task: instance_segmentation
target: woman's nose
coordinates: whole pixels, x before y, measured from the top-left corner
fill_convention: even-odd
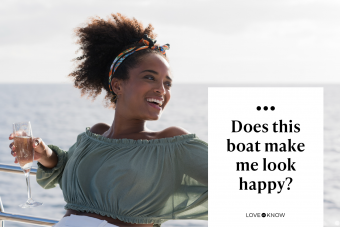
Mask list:
[[[156,85],[158,86],[155,88],[155,92],[162,94],[166,94],[166,90],[164,86],[163,82]]]

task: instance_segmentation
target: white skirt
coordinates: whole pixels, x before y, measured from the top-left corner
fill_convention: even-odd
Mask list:
[[[71,214],[70,216],[64,217],[56,224],[52,226],[55,227],[119,227],[116,225],[111,224],[104,220],[101,220],[96,218],[85,216],[75,215]]]

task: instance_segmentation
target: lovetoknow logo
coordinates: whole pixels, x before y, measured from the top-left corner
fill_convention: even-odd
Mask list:
[[[272,218],[276,218],[285,217],[285,213],[246,213],[246,217],[253,217],[257,218],[255,217],[261,218],[259,217],[266,218],[264,217]]]

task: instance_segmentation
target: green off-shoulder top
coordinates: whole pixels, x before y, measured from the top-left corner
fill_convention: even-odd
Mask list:
[[[78,135],[76,143],[67,152],[54,145],[48,145],[58,155],[58,162],[56,166],[50,169],[43,166],[39,163],[36,178],[37,182],[44,188],[52,188],[59,184],[66,202],[65,209],[94,213],[118,219],[125,222],[141,224],[154,223],[155,227],[168,220],[181,219],[196,219],[207,220],[208,216],[208,144],[200,139],[194,134],[181,135],[169,138],[149,140],[117,139],[110,139],[91,132],[87,127],[85,132]]]

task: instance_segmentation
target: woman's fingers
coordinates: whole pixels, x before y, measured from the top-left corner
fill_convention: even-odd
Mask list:
[[[9,146],[11,150],[11,155],[14,157],[16,157],[15,146],[14,147],[14,142],[12,142]]]
[[[12,149],[11,154],[13,157],[16,157],[16,151],[15,153]]]
[[[43,142],[41,138],[33,138],[33,147],[35,152],[34,156],[34,160],[38,160],[45,155],[46,155],[46,150],[48,149],[47,145]],[[11,155],[14,157],[18,156],[17,155],[15,151],[15,146],[13,141],[9,146],[11,150]],[[14,136],[18,136],[27,135],[21,131],[17,131],[15,135],[12,133],[10,134],[9,139],[14,139]],[[14,163],[18,163],[18,162],[16,157]]]
[[[39,147],[39,144],[41,147],[42,143],[43,143],[41,138],[33,138],[33,148],[35,149]]]
[[[46,156],[46,150],[48,149],[47,145],[43,142],[41,138],[33,138],[33,147],[35,151],[34,160],[39,160],[41,157]]]
[[[13,141],[9,146],[11,150],[13,150],[14,152],[15,148],[14,143]]]
[[[16,157],[15,146],[14,147],[14,142],[12,142],[9,146],[11,150],[11,155],[14,157]],[[10,140],[14,138],[13,134],[10,134],[9,138]],[[17,158],[15,158],[14,163],[18,163]]]

